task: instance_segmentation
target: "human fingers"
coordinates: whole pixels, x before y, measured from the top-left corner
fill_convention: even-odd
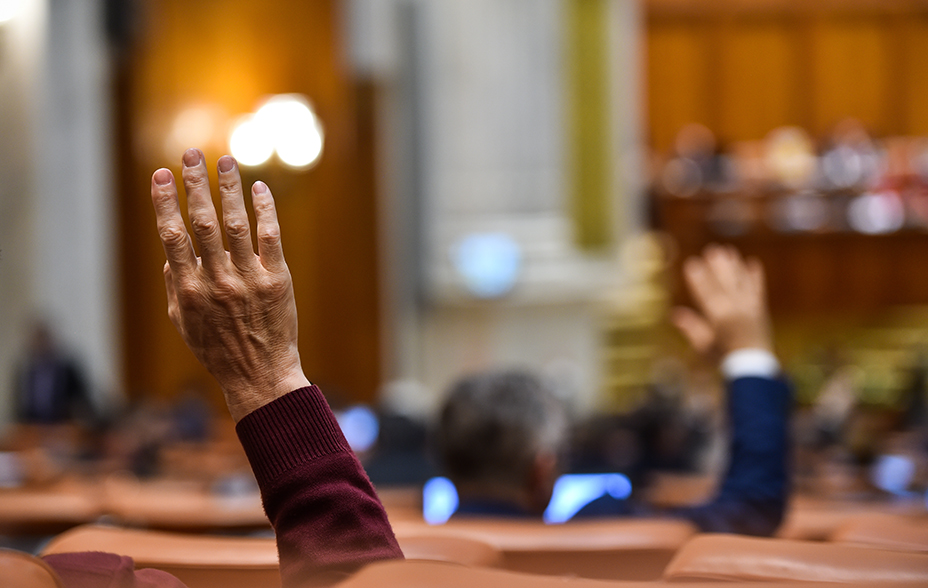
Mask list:
[[[740,255],[734,247],[717,245],[707,247],[704,257],[709,270],[712,274],[716,282],[727,296],[732,297],[739,296],[744,285],[746,272]]]
[[[671,321],[681,333],[685,336],[692,346],[698,353],[707,354],[711,351],[714,345],[716,335],[714,330],[704,318],[693,310],[685,307],[676,307],[671,314]]]
[[[179,207],[176,183],[172,173],[164,167],[153,172],[151,187],[151,196],[156,218],[156,224],[168,263],[176,274],[183,275],[194,270],[197,266],[196,256]]]
[[[281,243],[280,230],[274,199],[267,185],[261,181],[257,181],[252,188],[252,197],[256,220],[258,251],[261,263],[268,271],[275,272],[281,271],[286,267]]]
[[[180,331],[179,308],[175,286],[173,273],[169,262],[166,262],[163,269],[168,306],[168,316],[174,326]]]
[[[214,273],[225,264],[226,256],[217,214],[212,200],[207,169],[203,155],[198,149],[189,149],[184,153],[182,175],[187,196],[188,214],[192,231],[199,247],[200,255],[204,268]]]
[[[250,224],[245,206],[239,170],[237,163],[231,156],[226,155],[220,158],[217,164],[222,208],[223,224],[229,247],[231,261],[237,267],[244,270],[253,269],[256,265],[255,257],[251,239],[251,233]]]
[[[711,317],[719,304],[720,292],[720,287],[706,260],[706,256],[701,257],[691,257],[684,262],[683,273],[685,282],[695,305],[705,314]]]

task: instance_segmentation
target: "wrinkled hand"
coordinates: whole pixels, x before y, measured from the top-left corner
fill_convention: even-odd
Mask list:
[[[689,308],[681,307],[674,309],[671,319],[688,339],[697,352],[710,356],[722,356],[736,350],[746,348],[758,348],[773,352],[769,315],[766,300],[766,290],[763,269],[759,261],[754,258],[746,262],[732,246],[708,245],[702,256],[688,259],[684,265],[684,278],[699,312]]]
[[[222,215],[221,225],[212,201],[207,170],[203,155],[198,149],[190,149],[183,156],[183,178],[192,233],[201,254],[198,258],[180,210],[176,184],[170,170],[160,169],[153,174],[151,192],[159,233],[167,259],[164,269],[169,317],[190,349],[221,385],[231,414],[236,422],[252,411],[291,391],[310,384],[302,371],[297,345],[297,315],[290,273],[284,259],[275,204],[271,194],[264,182],[256,182],[251,190],[256,222],[258,253],[254,251],[238,166],[233,158],[224,155],[218,162]],[[223,232],[230,248],[226,251],[223,244]]]

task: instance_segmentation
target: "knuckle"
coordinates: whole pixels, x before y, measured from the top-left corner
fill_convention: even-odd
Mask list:
[[[248,223],[241,220],[230,220],[225,222],[225,230],[228,237],[235,239],[243,239],[247,237],[251,231]]]
[[[216,277],[211,281],[210,288],[210,295],[212,299],[220,303],[226,304],[243,298],[242,289],[238,281],[229,276],[221,275]]]
[[[195,189],[207,187],[209,182],[207,174],[198,167],[193,168],[188,168],[183,178],[186,189]]]
[[[198,302],[201,297],[200,293],[200,289],[194,281],[190,280],[182,280],[175,286],[178,302],[178,304],[188,308],[190,304]]]
[[[265,295],[271,298],[276,298],[288,292],[291,288],[291,282],[288,274],[283,275],[270,275],[264,278],[263,282],[260,286]]]
[[[219,183],[219,187],[220,195],[228,197],[241,197],[241,186],[237,181],[225,180]]]
[[[275,210],[272,199],[267,198],[254,198],[253,201],[253,206],[257,215],[263,215],[271,213]]]
[[[259,238],[263,244],[272,246],[280,243],[281,236],[279,227],[274,226],[272,227],[264,227],[260,233]]]
[[[191,226],[195,233],[199,235],[212,235],[218,233],[218,222],[213,218],[195,217],[191,219]]]
[[[175,225],[164,225],[159,230],[159,235],[162,242],[168,246],[180,246],[186,243],[187,236],[186,231],[182,228]]]

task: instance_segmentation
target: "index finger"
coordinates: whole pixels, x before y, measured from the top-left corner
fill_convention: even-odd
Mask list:
[[[176,184],[172,173],[167,168],[162,168],[155,171],[152,177],[151,188],[151,196],[156,218],[156,224],[165,254],[173,272],[177,275],[182,275],[196,268],[197,264],[196,256],[180,210]]]

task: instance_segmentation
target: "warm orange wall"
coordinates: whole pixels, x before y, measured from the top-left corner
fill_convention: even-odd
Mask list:
[[[149,0],[143,3],[144,25],[134,51],[118,72],[117,96],[120,109],[119,169],[121,190],[123,310],[129,394],[171,395],[188,378],[210,379],[187,350],[166,317],[161,267],[164,259],[155,231],[148,195],[150,173],[159,166],[170,166],[178,176],[181,151],[166,155],[162,146],[171,118],[184,107],[207,104],[219,107],[232,116],[252,111],[263,95],[296,91],[311,97],[326,131],[326,147],[320,164],[302,175],[273,169],[247,175],[246,180],[265,179],[277,198],[287,259],[294,279],[300,318],[300,347],[306,375],[332,395],[341,394],[350,399],[371,399],[379,379],[373,143],[370,93],[351,79],[344,59],[337,1],[247,0]],[[226,149],[221,143],[204,146],[211,165]]]
[[[851,115],[861,120],[877,135],[911,134],[928,135],[928,101],[924,100],[928,86],[928,2],[921,0],[687,0],[648,0],[647,9],[646,59],[647,123],[653,146],[660,151],[668,150],[677,131],[688,122],[700,122],[712,128],[723,141],[758,139],[777,126],[797,123],[819,137],[825,134],[840,120]]]

